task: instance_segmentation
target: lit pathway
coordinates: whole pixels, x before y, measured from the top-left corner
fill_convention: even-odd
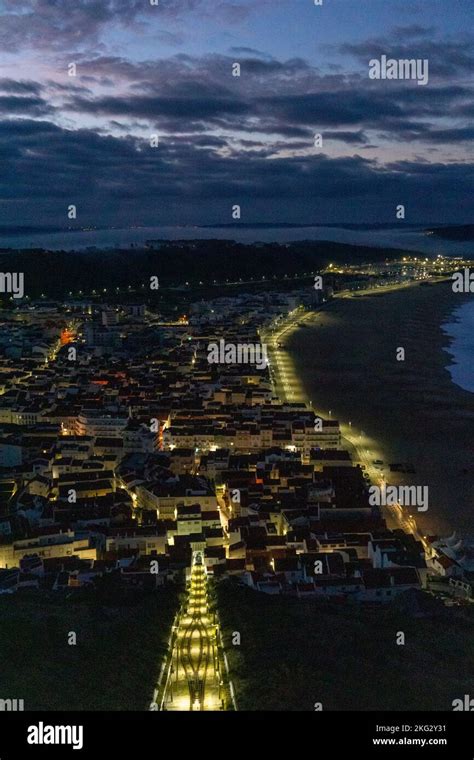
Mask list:
[[[275,394],[286,401],[309,403],[289,352],[279,347],[283,338],[288,339],[294,331],[299,329],[299,324],[315,322],[318,318],[318,312],[300,313],[287,320],[278,328],[271,332],[266,332],[262,337],[269,347],[271,377]],[[352,454],[354,461],[362,464],[372,483],[384,487],[387,483],[385,473],[380,466],[373,465],[375,460],[383,461],[383,453],[374,439],[366,435],[364,431],[356,432],[350,423],[340,423],[343,444]],[[381,508],[389,526],[398,527],[409,533],[422,543],[427,556],[431,556],[431,550],[417,524],[413,515],[403,506],[398,504]],[[310,400],[312,411],[323,419],[331,419],[332,411],[324,412],[316,408]],[[399,290],[402,286],[388,286],[385,290]],[[346,291],[339,295],[345,297],[353,295]],[[327,318],[326,313],[319,312],[322,318]],[[410,287],[420,283],[409,283]],[[360,295],[366,292],[360,290]]]
[[[212,711],[228,709],[230,694],[218,643],[219,632],[218,626],[213,620],[214,615],[209,610],[207,595],[207,576],[201,553],[196,551],[193,556],[188,598],[185,607],[178,620],[173,640],[171,660],[168,669],[168,675],[161,707],[162,710],[193,711]]]

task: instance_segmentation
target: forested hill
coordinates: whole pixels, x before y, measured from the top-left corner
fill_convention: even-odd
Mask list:
[[[208,284],[265,277],[278,280],[314,272],[330,263],[355,263],[400,258],[404,252],[398,249],[388,249],[320,241],[302,241],[284,244],[243,244],[228,240],[198,240],[194,241],[160,241],[155,248],[140,248],[109,250],[63,251],[51,251],[40,249],[14,250],[2,249],[0,253],[0,272],[24,272],[25,288],[31,299],[44,293],[49,297],[67,296],[71,292],[76,296],[81,291],[90,295],[92,289],[100,290],[121,287],[139,288],[153,276],[159,276],[160,285],[169,286]]]

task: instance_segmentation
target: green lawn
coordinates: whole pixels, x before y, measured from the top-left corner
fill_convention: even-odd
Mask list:
[[[146,595],[138,593],[123,598],[116,594],[108,595],[94,591],[84,594],[80,592],[69,595],[43,592],[30,592],[0,597],[0,698],[23,698],[25,710],[143,710],[148,708],[162,663],[172,623],[178,604],[178,591],[171,586]],[[77,646],[68,645],[69,632],[76,632]]]
[[[451,710],[453,700],[468,694],[474,697],[474,612],[470,609],[447,610],[441,607],[428,617],[418,618],[407,612],[399,601],[394,606],[368,609],[354,604],[347,605],[269,596],[241,587],[230,581],[223,581],[216,586],[221,623],[239,710],[315,710],[315,703],[322,703],[323,710]],[[240,632],[241,646],[232,645],[232,632]],[[397,646],[397,632],[405,633],[405,646]]]

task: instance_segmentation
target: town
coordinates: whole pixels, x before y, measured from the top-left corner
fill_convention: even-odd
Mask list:
[[[370,477],[356,450],[349,451],[337,420],[320,418],[308,403],[287,399],[279,383],[280,333],[312,311],[330,307],[333,287],[316,291],[310,286],[283,292],[243,293],[190,303],[189,315],[172,321],[142,302],[106,303],[85,300],[25,302],[2,312],[0,330],[0,469],[0,594],[28,588],[62,590],[93,586],[97,579],[114,575],[125,588],[155,588],[190,573],[193,553],[200,552],[209,578],[235,577],[255,591],[304,597],[349,599],[365,602],[385,602],[410,589],[423,589],[450,599],[471,600],[473,569],[459,539],[419,535],[414,519],[401,503],[381,507],[370,500]],[[262,335],[270,348],[269,364],[209,362],[209,346],[225,344],[263,347]],[[153,559],[158,559],[158,572],[149,570]]]

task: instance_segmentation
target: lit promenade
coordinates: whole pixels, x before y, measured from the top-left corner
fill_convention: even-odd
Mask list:
[[[279,328],[262,336],[269,349],[271,377],[275,395],[288,402],[308,403],[315,414],[323,419],[330,419],[333,412],[320,410],[308,399],[289,351],[280,347],[282,339],[287,339],[299,328],[300,324],[305,323],[310,325],[316,323],[318,319],[331,319],[330,315],[320,312],[300,313],[283,323]],[[371,483],[383,487],[388,484],[385,472],[381,467],[374,465],[374,461],[383,461],[384,454],[376,440],[370,437],[363,431],[356,432],[350,421],[346,423],[339,421],[343,445],[352,455],[354,462],[363,465]],[[396,505],[383,507],[382,511],[389,527],[401,528],[408,533],[412,533],[417,540],[421,541],[428,557],[430,550],[425,537],[420,530],[413,515],[411,515],[406,507],[396,503]],[[403,287],[420,285],[418,282],[401,285],[386,286],[383,291],[399,290]],[[344,291],[338,297],[352,297],[352,292]],[[371,294],[372,290],[358,292],[362,294]]]
[[[224,686],[222,675],[223,670],[219,658],[217,642],[217,625],[213,622],[207,599],[207,579],[205,567],[202,562],[200,555],[193,562],[189,587],[189,594],[185,609],[178,621],[171,659],[168,679],[161,709],[183,711],[212,711],[225,709],[228,691]]]

